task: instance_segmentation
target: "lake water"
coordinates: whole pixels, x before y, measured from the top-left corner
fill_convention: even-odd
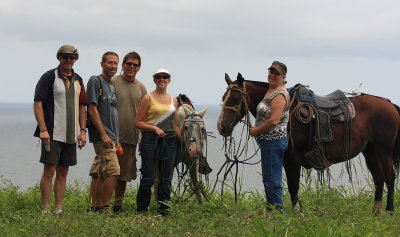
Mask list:
[[[40,151],[38,138],[32,136],[36,125],[32,104],[0,104],[0,129],[1,133],[0,142],[0,176],[4,179],[9,179],[14,185],[18,185],[23,189],[33,186],[39,182],[43,170],[43,166],[39,161]],[[208,105],[208,110],[205,116],[205,120],[207,131],[212,132],[216,138],[209,137],[208,142],[208,160],[213,171],[210,175],[210,183],[214,183],[218,171],[225,160],[223,148],[223,139],[218,133],[216,126],[216,122],[220,111],[220,106],[214,105]],[[90,180],[88,174],[94,156],[94,152],[92,144],[88,144],[82,150],[78,150],[78,164],[70,168],[68,179],[70,185],[75,179],[87,184]],[[239,177],[241,180],[243,190],[249,191],[254,190],[263,191],[261,180],[260,169],[261,164],[255,165],[239,165]],[[362,157],[353,158],[353,168],[357,173],[353,172],[353,181],[356,181],[357,186],[366,186],[370,181],[370,176],[365,167]],[[333,179],[331,182],[332,186],[345,184],[347,186],[351,185],[348,180],[348,176],[344,168],[344,164],[331,165],[331,171]],[[248,154],[249,156],[254,153],[253,143],[250,143]],[[241,130],[239,126],[235,132],[235,137],[239,139]],[[249,161],[254,162],[260,161],[259,155],[257,155]],[[138,179],[129,184],[135,186],[139,183]],[[201,109],[205,106],[199,105],[195,105],[197,110]],[[138,156],[138,166],[140,166],[140,156]],[[314,170],[311,177],[316,177]]]

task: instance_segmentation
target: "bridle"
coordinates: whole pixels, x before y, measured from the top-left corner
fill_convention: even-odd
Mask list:
[[[244,103],[246,114],[246,120],[242,120],[247,126],[251,127],[253,125],[251,125],[249,109],[248,101],[249,101],[247,92],[245,88],[244,82],[242,88],[238,85],[233,83],[229,85],[228,84],[227,90],[224,96],[224,100],[222,105],[222,110],[229,109],[234,111],[236,116],[235,118],[230,125],[233,127],[233,122],[234,122],[236,118],[237,118],[241,119],[242,115],[240,110],[243,103]],[[240,92],[241,96],[241,99],[239,104],[232,106],[227,106],[226,104],[230,96],[232,91],[236,91]]]
[[[183,136],[183,140],[185,144],[185,148],[187,149],[188,148],[190,143],[194,142],[200,147],[198,147],[202,152],[203,153],[204,142],[207,142],[207,135],[204,124],[204,121],[198,113],[192,112],[192,113],[186,116],[183,123],[184,125]],[[196,133],[196,131],[199,135],[198,139],[201,141],[197,141],[195,133]]]

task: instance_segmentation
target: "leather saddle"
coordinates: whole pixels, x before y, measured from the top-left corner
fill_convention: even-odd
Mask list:
[[[311,104],[315,111],[308,111],[304,106],[301,110],[301,114],[306,117],[311,113],[318,113],[321,120],[320,123],[335,122],[342,122],[350,120],[355,117],[355,110],[353,105],[343,92],[341,90],[337,90],[325,96],[321,96],[315,95],[313,91],[308,89],[304,86],[299,86],[297,93],[297,97],[299,101]],[[324,120],[323,117],[328,117]]]
[[[331,142],[334,138],[331,128],[332,123],[342,122],[346,124],[345,126],[351,126],[351,120],[356,116],[354,106],[341,90],[337,90],[325,96],[315,95],[313,91],[301,85],[297,89],[297,99],[305,104],[300,109],[300,115],[306,118],[311,115],[313,116],[313,120],[315,132],[313,136],[314,144],[315,144],[313,149],[305,154],[304,164],[307,169],[312,167],[319,170],[329,167],[332,164],[325,158],[323,148],[323,142]],[[312,105],[310,106],[304,106],[306,105]]]

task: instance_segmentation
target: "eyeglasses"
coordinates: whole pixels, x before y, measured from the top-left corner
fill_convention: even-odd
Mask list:
[[[62,55],[61,57],[66,60],[69,59],[74,60],[77,58],[73,55]]]
[[[158,80],[159,79],[170,79],[170,76],[168,75],[156,75],[155,74],[154,79]]]
[[[125,66],[126,65],[130,67],[133,67],[131,66],[136,67],[140,67],[140,64],[138,64],[130,62],[125,62]]]

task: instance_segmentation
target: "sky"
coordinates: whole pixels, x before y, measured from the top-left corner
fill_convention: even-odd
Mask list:
[[[0,103],[32,103],[35,85],[43,73],[57,66],[56,52],[62,44],[74,44],[77,48],[81,57],[75,63],[74,69],[86,82],[91,76],[101,74],[100,60],[105,51],[115,51],[121,58],[130,51],[136,51],[142,56],[142,66],[137,78],[151,91],[155,88],[151,77],[158,67],[167,67],[173,76],[168,89],[171,94],[185,93],[197,104],[219,104],[226,87],[223,73],[228,73],[233,80],[240,71],[246,80],[266,81],[267,69],[274,60],[284,62],[288,68],[287,80],[290,87],[299,82],[308,86],[317,94],[324,95],[338,89],[348,92],[356,91],[373,94],[391,99],[395,104],[400,104],[399,82],[400,68],[400,0],[283,0],[279,1],[243,0],[119,0],[112,1],[94,0],[71,0],[67,1],[53,0],[0,0],[0,39],[2,55],[0,63],[2,69]]]

